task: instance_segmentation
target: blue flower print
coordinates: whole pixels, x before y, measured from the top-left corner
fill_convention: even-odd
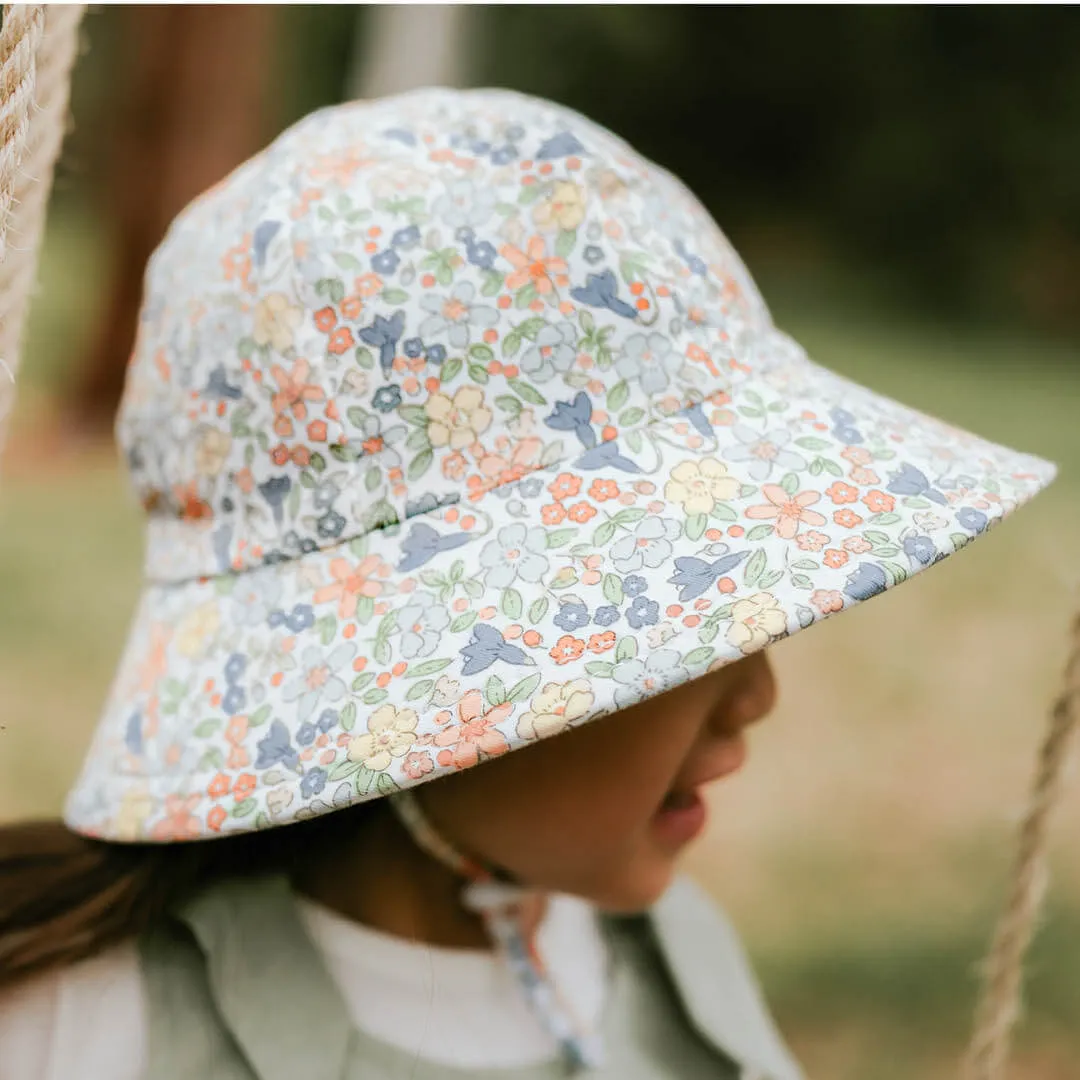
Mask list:
[[[636,319],[638,315],[637,310],[616,296],[617,282],[614,272],[609,269],[597,274],[587,274],[586,285],[576,287],[571,290],[571,298],[589,306],[610,310],[623,318]]]
[[[382,132],[384,137],[400,143],[406,146],[411,147],[417,145],[417,139],[414,133],[406,129],[400,128],[392,128]]]
[[[613,467],[629,473],[638,473],[642,471],[636,463],[622,454],[619,449],[617,441],[611,440],[599,444],[588,449],[576,460],[575,465],[579,468],[585,470],[594,470],[606,467]]]
[[[626,613],[629,625],[634,629],[640,629],[644,626],[657,624],[659,616],[659,603],[644,596],[639,596],[634,599]]]
[[[568,602],[560,605],[559,611],[553,618],[554,624],[569,633],[587,625],[590,620],[588,610],[584,604],[575,602]]]
[[[311,745],[314,741],[318,733],[315,725],[308,721],[306,721],[299,726],[296,736],[296,741],[299,746],[305,747]]]
[[[336,511],[330,510],[318,519],[316,525],[319,536],[325,539],[335,539],[340,535],[346,524],[346,518]]]
[[[380,365],[384,375],[389,376],[392,367],[396,346],[404,331],[405,311],[398,311],[389,319],[379,315],[375,317],[372,326],[359,329],[359,337],[368,345],[379,348]]]
[[[610,626],[615,624],[620,618],[620,613],[618,608],[613,605],[605,605],[598,608],[594,614],[593,619],[596,624],[602,626]]]
[[[589,245],[585,248],[584,255],[585,259],[590,265],[594,265],[604,260],[604,254],[603,249],[595,245]]]
[[[438,343],[427,348],[425,352],[425,357],[429,363],[440,365],[445,361],[447,354],[446,347]]]
[[[749,552],[744,551],[734,554],[723,554],[712,562],[696,557],[677,557],[674,562],[676,573],[668,579],[669,583],[680,587],[679,600],[684,603],[702,595],[718,580],[749,556]]]
[[[224,674],[227,684],[233,684],[238,682],[245,672],[247,664],[247,659],[245,655],[241,653],[233,653],[226,662]]]
[[[405,555],[397,567],[400,572],[407,572],[424,565],[440,552],[454,549],[468,542],[469,534],[459,533],[443,536],[430,526],[424,523],[416,523],[410,530],[400,546]]]
[[[476,242],[473,229],[467,227],[458,230],[456,237],[465,244],[467,262],[481,269],[488,270],[492,269],[497,253],[494,245],[487,241]]]
[[[384,275],[392,275],[396,270],[400,262],[400,257],[394,249],[390,248],[379,253],[372,257],[371,262],[372,268],[378,273]]]
[[[339,723],[340,717],[338,711],[332,708],[327,708],[322,711],[317,722],[318,731],[326,733],[334,728]]]
[[[541,160],[549,160],[578,154],[584,151],[584,147],[572,133],[567,131],[560,133],[544,142],[536,153],[536,157]]]
[[[903,539],[903,549],[913,565],[928,566],[937,561],[941,557],[933,541],[928,536],[910,535]]]
[[[513,144],[507,144],[497,148],[491,153],[491,160],[494,165],[504,165],[514,160],[518,155],[518,150]]]
[[[323,792],[327,779],[327,774],[324,768],[316,767],[306,772],[301,780],[300,788],[302,797],[308,799]]]
[[[298,763],[298,752],[291,746],[288,729],[281,720],[276,719],[272,722],[269,732],[257,743],[258,755],[255,765],[256,770],[263,770],[280,763],[292,768]]]
[[[256,228],[253,235],[252,248],[255,265],[261,268],[265,261],[266,252],[270,243],[280,230],[282,224],[277,221],[262,221]]]
[[[243,711],[246,703],[246,692],[243,686],[237,685],[230,685],[222,698],[222,707],[226,714],[231,715],[235,715]]]
[[[924,473],[909,463],[904,463],[898,471],[890,473],[887,488],[890,493],[906,496],[923,497],[942,505],[947,504],[947,499],[942,493],[931,487],[929,480]]]
[[[410,358],[416,358],[422,355],[424,349],[422,340],[418,337],[413,337],[405,341],[403,345],[403,350],[406,356]]]
[[[547,426],[556,430],[572,431],[586,449],[596,446],[596,436],[591,424],[593,405],[592,399],[583,391],[579,391],[572,402],[560,401],[556,403],[553,411],[544,421]]]
[[[379,411],[386,413],[395,410],[401,403],[401,391],[397,385],[382,386],[373,394],[372,406]]]
[[[391,239],[391,245],[396,248],[409,248],[420,242],[420,231],[418,225],[411,225],[395,231]]]
[[[283,515],[283,505],[292,485],[291,477],[285,476],[273,477],[257,485],[257,490],[272,509],[276,523],[281,522]]]
[[[863,442],[863,436],[854,426],[855,416],[847,410],[838,407],[831,409],[829,414],[834,424],[833,436],[851,445],[856,445]]]
[[[142,726],[142,713],[137,710],[129,716],[125,729],[124,742],[129,752],[135,755],[141,755],[143,751]]]
[[[956,519],[963,529],[976,533],[980,533],[986,529],[988,522],[987,515],[976,509],[966,507],[956,512]]]
[[[682,259],[691,273],[704,278],[707,274],[707,267],[705,262],[698,256],[694,255],[688,251],[681,239],[675,241],[674,248],[679,257]]]
[[[623,580],[623,590],[625,595],[632,598],[644,593],[647,589],[647,581],[644,577],[634,574],[630,574]]]
[[[297,604],[286,618],[287,627],[294,633],[298,633],[311,627],[314,623],[314,611],[311,605],[305,604]]]
[[[493,627],[486,624],[474,625],[470,642],[460,652],[465,661],[460,673],[464,676],[473,675],[483,671],[499,660],[515,665],[530,665],[534,663],[522,649],[506,642],[501,633]]]
[[[859,601],[866,600],[886,590],[887,584],[886,576],[883,570],[875,564],[863,563],[848,576],[843,592],[855,600]]]

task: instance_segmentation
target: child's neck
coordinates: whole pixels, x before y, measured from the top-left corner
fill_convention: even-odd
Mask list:
[[[293,875],[293,883],[299,892],[351,920],[398,937],[445,948],[491,949],[491,943],[480,918],[461,904],[462,880],[420,850],[393,813],[373,814],[349,845],[312,860]],[[544,905],[539,902],[529,916],[534,928],[542,920]]]

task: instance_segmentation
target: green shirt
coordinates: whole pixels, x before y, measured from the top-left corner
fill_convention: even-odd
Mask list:
[[[207,891],[139,942],[147,997],[149,1077],[155,1080],[555,1080],[567,1075],[561,1061],[514,1069],[460,1070],[424,1060],[357,1030],[301,921],[287,881],[282,878],[232,881]],[[588,1074],[589,1080],[803,1080],[775,1029],[737,938],[724,917],[695,885],[680,879],[648,914],[631,918],[604,917],[603,928],[612,955],[612,983],[602,1025],[607,1057],[604,1067]]]

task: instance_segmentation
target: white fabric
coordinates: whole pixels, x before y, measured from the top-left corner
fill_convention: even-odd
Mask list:
[[[552,1041],[529,1011],[509,972],[489,954],[473,950],[451,950],[413,943],[365,928],[312,902],[300,900],[300,916],[342,994],[354,1023],[368,1034],[431,1061],[460,1068],[522,1067],[549,1058],[557,1051]],[[37,978],[0,997],[0,1080],[142,1080],[146,1063],[146,1016],[136,944],[127,942],[94,959]],[[568,1004],[590,1024],[598,1021],[605,1001],[607,952],[593,910],[581,900],[561,896],[553,898],[540,932],[539,945],[559,985],[566,988]]]

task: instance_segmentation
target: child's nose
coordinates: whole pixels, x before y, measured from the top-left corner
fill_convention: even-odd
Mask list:
[[[726,730],[742,728],[762,719],[774,709],[777,698],[777,687],[775,675],[764,651],[755,654],[738,663],[738,682],[729,690],[727,706],[716,715],[718,725]]]

